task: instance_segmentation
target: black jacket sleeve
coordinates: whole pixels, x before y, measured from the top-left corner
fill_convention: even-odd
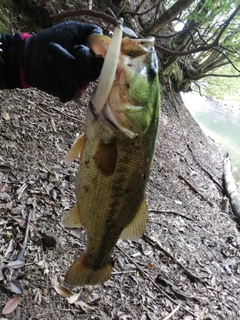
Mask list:
[[[22,88],[20,73],[21,75],[21,68],[23,64],[24,56],[24,40],[22,40],[20,35],[21,34],[17,33],[13,35],[9,34],[5,35],[1,35],[0,40],[0,89],[5,89]]]

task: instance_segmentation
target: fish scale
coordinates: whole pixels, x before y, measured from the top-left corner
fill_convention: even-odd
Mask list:
[[[99,142],[99,132],[103,129],[96,120],[92,117],[91,121],[93,126],[98,126],[94,130],[96,134],[91,145],[86,143],[86,149],[81,160],[79,171],[79,183],[76,188],[77,198],[85,198],[85,201],[79,202],[79,207],[82,223],[88,232],[89,252],[93,256],[96,261],[102,260],[101,266],[105,264],[112,252],[114,246],[125,226],[131,222],[143,200],[145,187],[150,164],[149,163],[150,159],[142,149],[132,147],[137,143],[131,140],[117,141],[118,158],[115,170],[113,175],[107,177],[96,169],[93,157],[92,156],[98,147]],[[85,160],[89,162],[89,170],[83,169]],[[88,192],[85,191],[85,186],[88,186]],[[102,259],[105,254],[107,252],[106,259]],[[88,139],[88,133],[86,130],[86,139]],[[144,137],[140,137],[134,139],[144,139]],[[149,144],[144,147],[145,151],[150,151],[145,149]],[[95,214],[97,209],[98,214]],[[94,260],[93,264],[96,264]]]

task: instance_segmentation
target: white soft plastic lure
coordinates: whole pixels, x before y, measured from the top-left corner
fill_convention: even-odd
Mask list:
[[[122,37],[122,29],[123,19],[118,20],[118,25],[115,29],[109,46],[106,55],[100,75],[100,78],[97,87],[94,100],[94,110],[95,114],[99,114],[102,110],[106,102],[112,87],[115,77],[117,69],[119,59]]]

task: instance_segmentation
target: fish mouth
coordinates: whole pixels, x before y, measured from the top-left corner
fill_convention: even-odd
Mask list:
[[[96,114],[94,106],[94,101],[96,93],[96,89],[92,95],[89,106],[92,113],[94,117],[100,124],[104,129],[112,131],[117,136],[122,139],[127,138],[134,138],[138,135],[135,133],[123,126],[120,122],[116,116],[112,111],[111,107],[108,100],[102,109],[100,113]]]
[[[107,121],[107,122],[115,132],[118,131],[125,136],[132,139],[139,135],[138,134],[132,131],[121,124],[118,117],[115,116],[111,107],[108,101],[107,102],[102,111],[102,116],[105,122]]]
[[[122,114],[131,110],[137,109],[140,110],[141,106],[132,104],[128,101],[129,99],[127,84],[124,93],[120,90],[116,90],[116,87],[122,85],[120,78],[121,76],[125,77],[126,69],[131,70],[131,74],[130,77],[134,77],[136,74],[140,74],[141,76],[146,77],[151,81],[151,76],[154,78],[158,69],[156,54],[154,48],[154,43],[155,39],[153,37],[145,39],[135,39],[123,38],[121,44],[121,48],[116,71],[111,69],[111,62],[109,66],[107,60],[104,67],[108,69],[109,75],[107,76],[112,77],[112,72],[114,72],[114,76],[112,81],[108,83],[110,90],[108,91],[104,90],[100,91],[101,99],[106,102],[100,111],[95,109],[96,101],[96,89],[91,98],[90,109],[95,117],[104,128],[113,130],[116,134],[126,138],[134,138],[139,135],[135,130],[128,125],[121,119]],[[90,47],[98,54],[102,54],[103,58],[106,54],[107,47],[110,42],[109,37],[96,35],[96,43],[95,40],[95,34],[91,41]],[[113,99],[112,98],[114,94],[118,97],[114,100],[118,100],[118,106],[112,104]],[[143,69],[142,65],[147,61],[151,61]],[[128,82],[127,75],[125,81]]]

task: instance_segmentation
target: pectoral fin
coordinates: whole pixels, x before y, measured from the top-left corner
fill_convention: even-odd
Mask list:
[[[86,141],[86,137],[84,133],[80,135],[79,135],[74,142],[68,154],[65,159],[65,163],[70,163],[76,159],[78,154],[80,153],[80,155],[83,151]]]
[[[75,204],[67,213],[63,215],[61,222],[61,223],[64,227],[75,228],[79,228],[83,227],[81,220],[80,214],[77,203],[75,203]]]
[[[121,238],[123,239],[136,240],[140,237],[141,237],[146,227],[147,219],[147,212],[148,214],[147,206],[145,198],[144,199],[138,211],[133,219],[125,228],[122,232],[121,234]]]

